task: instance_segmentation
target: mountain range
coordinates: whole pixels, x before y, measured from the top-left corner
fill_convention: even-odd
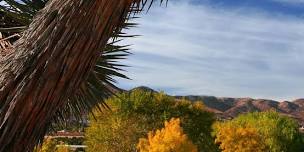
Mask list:
[[[299,122],[300,125],[304,125],[304,99],[299,99],[292,101],[286,101],[280,102],[272,100],[261,99],[243,98],[219,98],[212,96],[176,96],[176,98],[181,99],[179,98],[184,98],[191,101],[199,101],[203,102],[206,107],[207,110],[215,113],[219,118],[226,119],[230,119],[235,117],[241,114],[258,111],[259,112],[263,111],[274,110],[284,115],[286,115],[295,119]]]
[[[282,101],[282,102],[271,100],[264,99],[242,98],[232,98],[208,96],[202,96],[190,95],[188,96],[173,96],[178,100],[184,98],[191,101],[198,101],[203,102],[207,110],[216,114],[217,117],[221,119],[231,119],[241,114],[258,111],[257,112],[272,110],[274,110],[282,114],[293,118],[297,120],[301,126],[304,126],[304,99],[299,99],[292,101]],[[147,91],[157,92],[152,89],[147,87],[138,87],[131,90],[137,89],[141,89]]]

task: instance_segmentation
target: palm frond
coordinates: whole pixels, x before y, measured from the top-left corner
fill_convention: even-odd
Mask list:
[[[137,25],[136,23],[130,23],[130,19],[136,18],[136,14],[142,12],[146,8],[149,10],[155,0],[133,0],[133,4],[129,11],[129,13],[125,19],[126,22],[121,23],[121,26],[113,31],[113,35],[104,49],[100,51],[100,55],[94,69],[90,73],[86,81],[84,82],[76,93],[67,99],[68,100],[66,106],[58,110],[56,116],[54,117],[54,121],[59,122],[63,122],[72,116],[81,120],[83,113],[91,110],[95,106],[100,104],[101,105],[100,109],[108,108],[106,104],[102,101],[119,89],[115,84],[115,77],[129,79],[122,72],[125,65],[118,64],[120,60],[126,59],[129,54],[128,46],[119,44],[123,39],[137,36],[135,35],[129,35],[122,32],[122,30],[131,28]],[[6,3],[0,4],[0,32],[3,32],[4,37],[8,37],[18,33],[22,33],[32,21],[33,16],[41,9],[44,7],[48,0],[3,0]],[[10,39],[9,43],[14,43],[18,38]],[[160,0],[161,5],[166,0]]]

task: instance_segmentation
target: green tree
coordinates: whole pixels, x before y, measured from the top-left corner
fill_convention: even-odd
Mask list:
[[[141,117],[123,118],[114,115],[110,116],[106,114],[106,116],[98,117],[97,118],[96,122],[93,117],[90,122],[90,127],[86,128],[85,133],[85,145],[87,145],[86,151],[91,152],[101,151],[112,152],[118,152],[122,150],[122,149],[126,152],[132,152],[136,151],[136,144],[140,136],[145,133],[145,130],[139,122],[142,122]]]
[[[260,145],[261,151],[282,152],[298,152],[303,151],[303,142],[300,134],[298,128],[298,124],[292,119],[286,116],[283,116],[273,111],[269,111],[267,112],[256,112],[242,115],[230,121],[216,123],[214,126],[216,141],[224,151],[241,151],[246,148],[251,147],[256,144]],[[253,137],[249,139],[247,135],[241,135],[248,133]]]
[[[108,104],[111,108],[113,112],[101,113],[97,110],[94,111],[94,115],[97,121],[95,121],[93,116],[90,117],[91,124],[85,131],[85,144],[88,145],[88,151],[95,151],[100,147],[104,148],[104,151],[111,151],[119,152],[122,148],[126,151],[135,151],[139,138],[145,137],[148,131],[163,128],[164,126],[163,122],[175,117],[176,118],[180,118],[182,127],[185,133],[194,144],[198,146],[199,151],[206,151],[210,152],[218,150],[211,135],[212,130],[211,126],[215,120],[212,113],[205,111],[202,103],[198,102],[194,103],[184,100],[177,100],[163,93],[155,93],[147,91],[136,90],[131,92],[119,94],[107,100]]]

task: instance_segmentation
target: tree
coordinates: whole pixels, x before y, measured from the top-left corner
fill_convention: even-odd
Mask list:
[[[254,151],[259,152],[263,152],[266,150],[266,146],[263,140],[262,134],[261,136],[255,127],[249,126],[237,126],[230,124],[226,124],[225,126],[221,125],[217,126],[217,131],[216,138],[215,142],[219,144],[223,152],[252,152]]]
[[[46,138],[41,145],[35,147],[34,152],[56,152],[56,148],[57,142],[54,140],[50,138]]]
[[[276,112],[272,111],[266,112],[256,112],[242,115],[230,121],[216,123],[214,126],[215,131],[216,141],[219,144],[223,151],[243,151],[244,149],[253,150],[277,152],[298,152],[303,151],[303,142],[300,134],[298,128],[298,124],[292,119],[286,116],[282,116]]]
[[[61,141],[58,142],[56,139],[53,139],[49,137],[47,138],[45,138],[42,144],[35,147],[34,152],[69,152],[69,148],[63,144],[65,143]]]
[[[65,113],[73,108],[72,113],[80,113],[82,107],[93,107],[97,100],[95,94],[97,91],[102,97],[106,96],[106,92],[98,92],[100,88],[95,88],[91,85],[101,80],[102,82],[113,80],[107,75],[103,75],[103,72],[90,74],[96,62],[104,62],[97,60],[101,50],[103,51],[109,39],[113,36],[120,34],[121,29],[130,13],[139,12],[150,0],[117,0],[113,1],[93,0],[88,1],[68,0],[51,0],[47,4],[34,18],[19,40],[15,43],[6,56],[0,59],[0,146],[0,151],[32,151],[34,147],[44,135],[52,121],[64,116]],[[31,3],[28,1],[21,1],[6,0],[13,12],[22,10],[12,6],[18,5],[29,12],[34,10],[21,6]],[[87,77],[93,77],[95,81],[86,83]],[[92,102],[87,103],[86,98],[90,98]],[[33,3],[45,2],[44,1],[30,1]],[[24,16],[31,17],[29,14],[25,13]],[[1,12],[6,8],[1,7]],[[20,20],[25,19],[21,17]]]
[[[144,120],[138,120],[142,118],[142,117],[127,118],[123,118],[115,116],[108,116],[101,119],[97,117],[97,120],[90,120],[90,127],[86,128],[85,133],[85,145],[87,146],[86,151],[89,152],[103,151],[110,152],[119,152],[123,149],[126,152],[132,152],[136,151],[136,146],[139,137],[146,133],[146,128],[143,128],[144,124],[138,124]]]
[[[192,102],[185,100],[178,100],[161,92],[160,93],[136,89],[130,92],[120,93],[105,101],[111,108],[113,112],[105,112],[101,113],[97,108],[93,111],[94,116],[90,115],[90,125],[85,131],[85,143],[89,147],[85,150],[92,151],[96,151],[102,149],[102,151],[119,152],[122,148],[125,151],[136,151],[136,147],[139,138],[145,137],[148,131],[163,128],[164,124],[163,122],[175,117],[180,119],[184,131],[192,142],[197,146],[199,151],[203,151],[214,152],[218,151],[218,147],[214,143],[214,139],[211,135],[211,126],[215,120],[213,114],[206,111],[202,103],[200,102]]]
[[[198,151],[196,146],[189,140],[186,134],[185,135],[181,126],[180,128],[180,119],[178,119],[172,118],[169,122],[165,121],[165,128],[158,130],[154,133],[155,132],[149,132],[148,137],[148,139],[142,138],[140,139],[137,147],[140,152],[173,152],[171,151],[178,152],[196,152]]]

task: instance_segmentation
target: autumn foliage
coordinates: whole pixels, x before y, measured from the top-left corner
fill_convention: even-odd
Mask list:
[[[100,112],[97,108],[93,110],[94,116],[90,116],[90,126],[85,129],[85,145],[87,145],[86,151],[91,152],[101,151],[112,152],[122,152],[122,148],[124,152],[133,152],[137,150],[137,145],[140,138],[145,138],[149,131],[165,128],[164,123],[172,118],[179,118],[180,126],[183,128],[184,134],[187,134],[187,138],[193,142],[193,144],[197,146],[198,151],[218,152],[218,147],[214,143],[214,139],[211,134],[212,130],[212,124],[216,121],[212,113],[206,111],[204,105],[200,102],[192,102],[185,100],[176,100],[175,98],[162,93],[140,90],[134,90],[130,92],[118,94],[107,100],[107,104],[111,107],[111,111],[106,111]]]
[[[298,125],[293,119],[281,115],[274,111],[249,113],[228,121],[216,122],[213,114],[206,111],[204,105],[200,102],[192,102],[182,99],[176,99],[163,93],[152,92],[150,91],[135,90],[119,94],[107,100],[108,105],[111,107],[111,111],[105,111],[101,112],[97,109],[93,109],[94,117],[90,115],[90,126],[85,129],[85,145],[87,145],[86,151],[91,152],[103,151],[110,152],[132,152],[136,151],[145,152],[219,152],[220,150],[224,152],[303,152],[303,140],[298,130]]]
[[[42,144],[43,145],[36,146],[34,150],[34,152],[55,152],[56,150],[56,141],[51,139],[52,138],[45,138]]]
[[[59,142],[59,144],[56,139],[48,138],[46,138],[44,139],[42,144],[38,146],[36,146],[33,152],[69,152],[69,148],[65,146],[63,142]]]
[[[165,121],[165,127],[162,129],[155,132],[152,132],[154,131],[148,133],[148,137],[147,139],[143,138],[140,139],[137,147],[140,152],[196,152],[198,151],[196,146],[189,140],[186,134],[185,135],[182,128],[180,125],[180,119],[178,119],[172,118],[169,122]]]
[[[216,123],[214,126],[215,134],[216,138],[215,142],[220,145],[223,152],[284,152],[300,152],[304,151],[303,142],[301,136],[299,132],[297,123],[293,120],[285,116],[282,116],[276,112],[272,111],[266,112],[257,112],[245,114],[238,117],[230,121]]]
[[[220,144],[220,148],[221,148],[223,152],[254,152],[252,151],[259,152],[264,152],[266,148],[265,149],[266,146],[264,142],[262,137],[257,130],[257,129],[251,126],[238,127],[234,125],[230,124],[227,124],[227,125],[223,127],[223,125],[218,125],[217,128],[218,131],[216,135],[217,137],[215,141],[216,143]]]

